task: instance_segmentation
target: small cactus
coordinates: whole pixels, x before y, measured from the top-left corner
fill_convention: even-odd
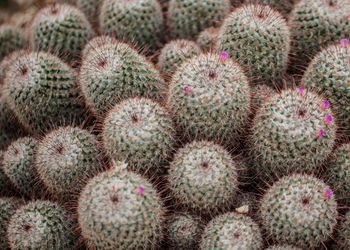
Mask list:
[[[214,51],[216,45],[218,41],[219,33],[219,31],[220,29],[216,27],[210,27],[199,33],[199,34],[196,41],[197,43],[203,51]]]
[[[90,22],[96,26],[97,26],[99,22],[99,18],[100,10],[101,6],[105,0],[75,0],[77,6],[86,16]]]
[[[17,49],[21,49],[26,47],[28,43],[28,39],[23,31],[16,27],[11,25],[0,25],[0,61],[7,55],[16,50]]]
[[[114,37],[105,35],[100,35],[102,36],[97,36],[91,39],[85,46],[82,52],[82,57],[84,61],[84,57],[89,55],[89,54],[94,52],[91,51],[95,51],[95,52],[101,49],[101,47],[105,45],[106,44],[116,44],[117,42],[117,41]]]

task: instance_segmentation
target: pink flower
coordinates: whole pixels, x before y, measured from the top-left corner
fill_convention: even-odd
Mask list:
[[[330,122],[334,119],[333,118],[331,115],[327,115],[326,118],[327,121]]]
[[[321,128],[318,132],[319,137],[320,136],[324,135],[324,130],[322,129]]]
[[[220,55],[222,58],[227,58],[228,57],[228,53],[226,51],[222,51]]]
[[[330,189],[326,189],[324,193],[325,196],[328,197],[332,196],[333,195],[333,191]]]
[[[323,101],[323,106],[326,108],[328,108],[330,104],[328,104],[330,103],[326,100]]]
[[[303,88],[298,88],[299,93],[302,93],[303,92]]]
[[[142,194],[144,192],[144,188],[140,186],[139,188],[138,186],[138,192],[137,190],[138,194]]]
[[[191,89],[187,86],[185,86],[184,89],[185,92],[189,92],[190,90]]]
[[[340,44],[343,46],[347,46],[349,43],[349,39],[344,38],[340,40]]]

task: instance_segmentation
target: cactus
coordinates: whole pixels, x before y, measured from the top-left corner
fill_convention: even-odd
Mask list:
[[[36,133],[47,130],[53,125],[60,125],[64,123],[76,120],[77,123],[84,119],[85,110],[82,103],[79,99],[78,85],[76,79],[76,73],[70,67],[55,56],[42,52],[30,52],[18,58],[19,59],[13,65],[9,66],[4,80],[3,93],[10,107],[14,112],[23,126],[32,133]]]
[[[118,102],[129,97],[144,96],[159,100],[163,99],[163,95],[166,91],[166,87],[158,72],[152,63],[148,62],[145,57],[141,55],[127,44],[118,42],[119,43],[108,43],[101,45],[99,50],[91,50],[85,57],[80,70],[80,82],[82,91],[88,104],[97,115],[102,115]]]
[[[332,190],[322,181],[310,175],[293,174],[289,176],[284,177],[270,186],[263,196],[261,201],[259,213],[262,225],[265,229],[267,234],[280,243],[295,244],[302,248],[313,249],[319,247],[322,241],[326,241],[333,232],[336,224],[338,215],[336,198],[332,194]]]
[[[107,249],[154,249],[162,238],[162,225],[164,222],[164,213],[161,201],[156,191],[148,181],[137,174],[126,171],[127,164],[120,162],[116,162],[111,170],[100,174],[89,181],[80,195],[78,209],[78,219],[83,238],[86,240],[90,248]]]
[[[167,17],[167,24],[169,28],[170,36],[174,38],[191,38],[196,36],[203,30],[209,27],[214,26],[218,26],[220,21],[222,21],[225,17],[230,11],[230,0],[170,0],[168,12]]]
[[[177,213],[172,216],[167,223],[167,227],[166,227],[169,243],[171,249],[195,249],[200,238],[203,228],[203,222],[198,218],[186,213]]]
[[[25,35],[23,31],[11,25],[0,25],[0,61],[7,55],[16,50],[17,49],[25,48],[26,47],[28,43],[28,39]]]
[[[328,173],[331,178],[330,179],[331,184],[339,198],[337,199],[345,199],[344,202],[350,205],[350,199],[349,195],[350,189],[350,171],[349,167],[350,161],[350,143],[347,143],[340,146],[335,149],[331,156],[330,161],[328,165]]]
[[[2,164],[3,156],[4,152],[0,150],[0,194],[2,194],[8,190],[8,189],[11,185],[11,183],[9,179],[6,175],[3,170],[3,162]],[[0,139],[2,139],[1,137]]]
[[[90,55],[88,54],[93,53],[99,50],[101,46],[103,46],[107,44],[113,44],[117,43],[117,41],[114,37],[103,35],[99,36],[97,36],[91,39],[85,46],[82,52],[82,57],[84,61],[85,56]],[[94,52],[92,52],[93,50]]]
[[[98,21],[100,12],[100,7],[103,3],[106,0],[75,0],[76,2],[77,7],[84,13],[90,22],[96,26],[98,25]]]
[[[249,137],[250,143],[251,155],[258,172],[262,174],[279,176],[291,172],[297,171],[314,173],[327,157],[330,153],[335,143],[337,126],[332,110],[330,109],[329,102],[316,94],[303,88],[295,89],[285,90],[268,99],[258,111],[256,116],[253,121],[251,132]]]
[[[343,219],[340,223],[340,226],[338,234],[339,234],[339,239],[334,246],[334,249],[341,249],[343,250],[350,249],[350,211],[347,211]]]
[[[36,148],[38,142],[36,139],[29,137],[24,137],[15,141],[8,147],[3,156],[3,170],[10,180],[18,190],[25,194],[35,195],[39,190],[38,187],[38,175],[36,170],[34,166],[34,160]]]
[[[305,73],[302,79],[302,84],[303,86],[314,90],[321,94],[325,93],[340,123],[340,129],[350,133],[350,67],[349,61],[350,53],[350,46],[347,39],[346,45],[332,45],[322,51],[312,60]]]
[[[11,218],[8,226],[7,235],[11,249],[72,249],[73,243],[73,222],[69,217],[67,211],[56,203],[48,201],[42,201],[38,200],[30,202],[16,210],[15,214]]]
[[[118,39],[124,39],[125,41],[134,40],[141,46],[149,46],[153,49],[156,48],[159,40],[160,34],[163,28],[163,17],[160,5],[157,0],[105,0],[102,6],[100,16],[100,23],[101,31],[105,34],[113,35]]]
[[[229,213],[223,214],[213,219],[206,227],[202,236],[200,244],[200,249],[204,250],[211,249],[218,249],[222,250],[229,249],[248,249],[257,250],[262,248],[263,242],[261,234],[258,225],[249,217],[245,215],[240,214],[233,212]]]
[[[1,198],[0,199],[0,245],[1,249],[8,249],[9,247],[6,235],[7,228],[11,217],[12,217],[18,207],[22,205],[22,201],[20,199],[13,197],[3,197]]]
[[[339,40],[344,37],[350,37],[350,21],[349,23],[350,3],[348,0],[318,0],[312,1],[306,0],[302,0],[296,4],[294,9],[291,14],[289,22],[292,29],[292,35],[291,44],[294,49],[293,54],[304,64],[309,60],[311,55],[313,55],[321,50],[321,48],[326,46],[331,42]]]
[[[203,51],[214,51],[216,45],[218,40],[219,32],[220,29],[216,27],[210,27],[199,33],[199,34],[196,41]]]
[[[271,246],[265,250],[301,250],[301,248],[296,247],[292,245],[273,245],[275,246]]]
[[[158,69],[167,76],[171,76],[181,64],[182,62],[191,57],[200,53],[200,48],[195,42],[183,39],[179,39],[177,40],[173,40],[164,46],[161,51],[158,61]]]
[[[42,140],[37,148],[35,164],[40,178],[49,190],[52,193],[61,195],[68,194],[77,193],[81,190],[87,179],[95,175],[101,165],[102,159],[98,140],[91,134],[87,131],[76,127],[67,126],[69,127],[61,127],[48,133]]]
[[[246,166],[240,161],[232,159],[229,153],[222,146],[206,141],[195,141],[186,145],[177,152],[169,167],[169,187],[172,192],[174,197],[178,199],[183,205],[195,211],[199,211],[205,213],[215,213],[218,211],[224,210],[232,204],[234,196],[238,193],[238,173]]]
[[[270,7],[275,9],[281,13],[286,16],[293,10],[294,6],[298,0],[258,0],[247,0],[248,3],[262,4],[269,5]]]
[[[10,53],[3,58],[0,62],[0,83],[2,83],[2,82],[5,77],[7,71],[10,66],[18,61],[19,58],[25,54],[26,54],[26,50],[19,49]]]
[[[173,126],[172,121],[167,111],[158,104],[149,99],[143,98],[130,98],[116,105],[108,114],[104,122],[102,135],[103,135],[104,148],[113,160],[123,160],[127,162],[132,170],[138,171],[142,174],[151,170],[151,174],[156,172],[160,173],[160,166],[165,164],[175,142],[175,130]]]
[[[247,78],[239,65],[233,61],[225,57],[226,53],[216,54],[210,53],[196,56],[191,59],[184,62],[173,76],[170,84],[167,105],[172,112],[174,116],[176,123],[180,125],[185,132],[190,134],[191,137],[209,139],[214,139],[227,142],[237,141],[240,135],[240,131],[247,121],[250,111],[250,101],[251,97],[249,83]]]
[[[52,53],[64,57],[68,55],[70,59],[80,55],[81,50],[86,43],[94,34],[94,32],[90,24],[83,13],[73,6],[64,4],[52,4],[38,12],[34,19],[30,29],[31,37],[30,36],[31,43],[34,48]]]
[[[249,77],[253,77],[258,82],[263,82],[270,83],[280,80],[285,73],[288,61],[288,56],[290,49],[290,30],[285,20],[282,15],[268,6],[249,4],[237,9],[226,18],[220,29],[218,43],[218,48],[227,52],[230,57],[238,59],[241,64],[246,68]]]

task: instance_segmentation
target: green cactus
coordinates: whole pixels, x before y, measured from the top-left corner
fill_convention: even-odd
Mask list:
[[[28,39],[23,31],[16,27],[11,25],[3,24],[4,25],[0,25],[0,61],[7,55],[14,51],[18,49],[25,48],[28,44]]]
[[[90,24],[83,13],[74,6],[63,4],[52,4],[39,11],[34,19],[30,29],[31,36],[30,38],[32,46],[36,49],[47,51],[60,56],[64,57],[68,56],[69,59],[79,56],[83,47],[86,43],[95,34]]]
[[[108,43],[101,45],[99,50],[91,50],[84,58],[80,71],[80,82],[82,91],[88,104],[94,112],[99,115],[103,115],[120,100],[130,97],[143,96],[153,98],[157,100],[161,100],[166,91],[166,87],[163,79],[161,79],[159,72],[155,69],[154,65],[127,44],[118,42],[119,43]]]
[[[125,39],[125,41],[133,40],[141,46],[149,46],[153,49],[156,48],[159,41],[160,34],[163,28],[163,17],[160,4],[157,0],[104,0],[101,10],[100,17],[100,25],[102,33],[106,34],[113,35],[118,39]]]
[[[218,40],[219,32],[220,29],[216,27],[210,27],[199,33],[199,34],[196,41],[203,51],[214,51],[216,45]]]
[[[77,7],[84,13],[90,22],[96,26],[98,25],[99,19],[100,10],[101,6],[105,0],[75,0],[76,2]]]
[[[52,194],[66,195],[79,193],[88,178],[94,176],[101,166],[102,161],[101,152],[97,138],[85,130],[75,127],[67,126],[69,127],[61,127],[48,133],[41,141],[37,148],[35,164],[40,178]]]
[[[230,12],[230,0],[170,0],[168,12],[167,17],[167,24],[169,28],[170,36],[174,38],[192,38],[196,36],[203,30],[209,27],[214,26],[218,26],[220,21],[224,20],[225,16]]]
[[[271,246],[265,250],[303,250],[300,248],[296,247],[292,245],[275,245]]]
[[[34,195],[39,191],[39,186],[38,175],[34,165],[36,147],[38,143],[36,139],[29,137],[23,137],[13,142],[7,149],[4,153],[2,162],[3,166],[3,170],[10,180],[18,190],[25,194]]]
[[[18,207],[22,205],[22,201],[20,199],[13,197],[1,197],[0,200],[0,248],[3,249],[9,249],[9,246],[7,238],[7,229],[10,219],[13,215]]]
[[[270,7],[275,9],[281,13],[286,16],[292,11],[295,5],[298,0],[257,0],[248,0],[245,2],[249,3],[262,4],[269,5]]]
[[[59,125],[69,122],[74,121],[79,124],[84,118],[85,111],[83,102],[79,98],[78,86],[76,78],[76,72],[55,56],[42,52],[30,52],[18,58],[15,63],[8,67],[8,70],[4,80],[3,93],[9,106],[14,112],[23,126],[32,133],[36,133],[47,130],[54,125]]]
[[[87,241],[89,248],[100,249],[154,249],[162,239],[162,225],[164,222],[164,216],[163,205],[156,191],[148,181],[137,174],[126,171],[127,165],[121,162],[116,162],[111,170],[100,174],[89,181],[80,195],[78,209],[78,219],[83,238]]]
[[[338,216],[336,199],[327,185],[322,181],[310,175],[295,174],[284,177],[273,184],[269,188],[262,197],[259,212],[261,223],[267,234],[280,243],[295,244],[302,248],[313,249],[319,247],[322,241],[326,241],[333,232],[334,228],[337,223],[337,216]]]
[[[11,185],[11,183],[9,179],[6,175],[3,170],[3,162],[2,164],[3,156],[4,152],[0,150],[0,193],[1,195],[8,190],[8,189]],[[2,139],[1,137],[0,139]]]
[[[270,177],[277,176],[296,171],[311,173],[317,172],[320,166],[330,153],[335,143],[337,127],[334,115],[329,106],[329,103],[320,96],[306,89],[301,88],[297,89],[288,89],[276,94],[265,102],[262,105],[253,121],[251,132],[249,137],[251,154],[258,173]]]
[[[350,170],[349,166],[350,162],[350,143],[348,143],[340,146],[335,149],[331,156],[330,161],[328,165],[328,173],[330,177],[331,175],[330,181],[332,186],[336,191],[339,200],[346,199],[343,201],[347,204],[350,204],[349,191],[350,193]]]
[[[317,0],[313,1],[305,0],[301,0],[296,5],[290,16],[289,22],[291,27],[291,31],[292,35],[291,44],[294,49],[293,53],[298,61],[304,64],[310,60],[310,56],[315,54],[330,43],[350,36],[350,23],[349,19],[350,7],[350,2],[347,0]]]
[[[237,9],[226,18],[220,29],[218,43],[217,47],[222,50],[226,51],[230,57],[235,58],[246,68],[248,76],[259,82],[264,82],[269,83],[277,81],[281,79],[287,69],[288,57],[290,49],[290,32],[289,27],[282,15],[268,6],[249,4]]]
[[[116,105],[108,114],[104,122],[102,135],[103,137],[104,147],[109,155],[114,160],[122,160],[128,163],[130,168],[142,174],[150,171],[150,173],[161,172],[160,167],[165,163],[171,152],[175,139],[175,130],[170,116],[167,111],[163,107],[149,99],[143,98],[130,98]]]
[[[168,237],[167,237],[171,249],[188,249],[188,250],[196,248],[202,232],[203,228],[203,223],[200,218],[195,217],[187,213],[177,213],[172,215],[166,224],[166,228]]]
[[[200,244],[200,249],[204,250],[215,249],[223,250],[230,249],[248,249],[257,250],[262,248],[263,242],[261,234],[258,225],[249,217],[245,215],[240,214],[233,212],[229,213],[223,214],[213,219],[206,227],[202,236]]]
[[[74,242],[73,223],[64,208],[53,202],[47,201],[41,201],[32,201],[16,210],[15,214],[11,217],[7,231],[7,236],[11,249],[16,249],[20,250],[27,249],[73,249],[72,247]]]
[[[84,61],[85,56],[89,55],[90,53],[94,53],[91,51],[97,51],[101,48],[100,47],[106,44],[113,44],[117,43],[117,40],[113,37],[105,35],[100,35],[102,36],[97,36],[91,39],[85,46],[82,52],[82,57]]]
[[[167,76],[171,76],[175,72],[182,62],[191,57],[200,53],[200,48],[195,42],[183,39],[179,39],[177,40],[173,40],[166,44],[162,49],[159,56],[158,63],[158,69]]]
[[[240,136],[240,132],[242,128],[246,123],[250,112],[250,104],[251,94],[248,80],[244,73],[239,65],[230,59],[225,58],[226,54],[219,55],[211,53],[195,56],[191,59],[184,62],[173,76],[170,84],[167,105],[173,114],[176,122],[187,133],[192,137],[207,139],[214,139],[227,142],[237,141]]]
[[[338,120],[340,123],[340,128],[345,132],[350,133],[350,65],[349,61],[350,53],[350,45],[348,39],[346,45],[332,45],[322,51],[313,59],[305,72],[301,82],[303,86],[314,90],[321,94],[324,93],[337,116]]]
[[[238,179],[239,171],[245,168],[244,164],[240,161],[232,159],[229,153],[221,146],[212,142],[204,141],[195,141],[186,145],[177,152],[169,167],[169,178],[168,176],[169,187],[175,198],[177,198],[181,204],[195,211],[199,211],[205,213],[215,213],[229,207],[232,204],[234,196],[238,195]]]

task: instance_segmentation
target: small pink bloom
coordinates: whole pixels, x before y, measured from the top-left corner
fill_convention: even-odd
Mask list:
[[[345,39],[341,39],[340,42],[340,44],[343,46],[347,46],[349,43],[349,39],[343,38]]]
[[[330,103],[326,100],[323,101],[323,106],[326,108],[328,108],[330,104],[328,104]]]
[[[324,130],[322,129],[321,128],[318,132],[319,137],[320,136],[324,135]]]
[[[327,121],[330,122],[334,119],[333,118],[331,115],[327,115],[326,118]]]
[[[140,186],[139,188],[138,186],[138,192],[137,190],[138,194],[142,194],[144,192],[144,188]]]
[[[303,88],[298,88],[299,93],[302,93],[303,92]]]
[[[226,51],[222,51],[220,55],[222,58],[227,58],[228,57],[228,53]]]
[[[333,191],[330,189],[326,189],[324,193],[325,196],[328,197],[332,196],[333,195]]]
[[[185,92],[189,92],[190,90],[191,89],[187,86],[185,86],[184,89]]]

